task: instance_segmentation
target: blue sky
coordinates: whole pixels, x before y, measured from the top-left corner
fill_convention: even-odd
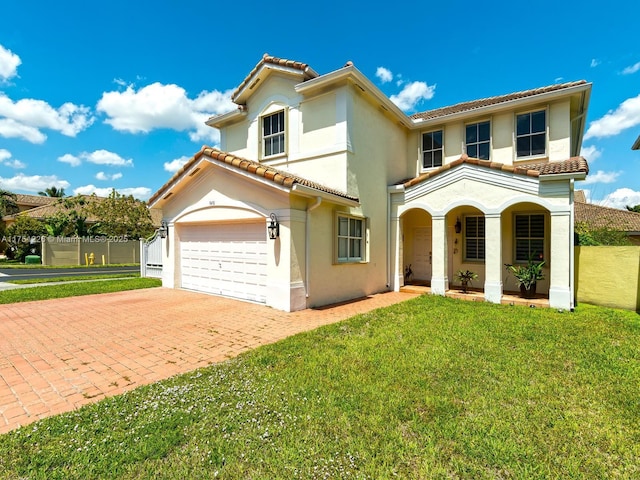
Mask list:
[[[65,189],[66,194],[108,194],[111,188],[147,200],[175,171],[203,145],[217,146],[218,133],[203,123],[208,117],[234,109],[228,97],[265,53],[307,63],[320,75],[342,67],[349,60],[407,113],[584,78],[593,84],[583,151],[590,165],[590,177],[576,186],[588,191],[591,201],[617,207],[640,204],[640,152],[630,148],[640,133],[640,42],[638,38],[640,3],[617,0],[576,2],[543,0],[514,9],[514,2],[503,0],[481,3],[468,1],[371,3],[327,0],[321,3],[289,2],[218,2],[194,0],[111,0],[107,2],[29,0],[4,2],[0,10],[0,189],[32,194],[51,186]]]

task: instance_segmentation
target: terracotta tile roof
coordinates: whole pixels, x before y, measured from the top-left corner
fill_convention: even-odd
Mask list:
[[[68,211],[67,207],[63,204],[65,199],[71,199],[76,197],[62,197],[64,198],[49,197],[52,201],[48,204],[26,210],[18,213],[14,215],[10,215],[3,217],[3,220],[12,220],[19,216],[25,216],[37,219],[41,219],[52,216],[61,211],[66,212]],[[103,197],[83,196],[87,201],[99,201],[103,200]],[[86,220],[87,222],[94,223],[100,220],[94,216],[88,216]],[[72,207],[76,209],[79,207]]]
[[[584,193],[581,191],[575,191],[574,202],[575,222],[583,222],[594,228],[609,228],[629,232],[640,232],[640,213],[634,212],[587,203],[583,199],[579,200],[580,194],[584,199]]]
[[[271,64],[296,69],[309,74],[309,78],[314,78],[318,76],[318,74],[310,68],[308,64],[276,57],[270,55],[265,53],[262,58],[254,68],[249,73],[232,94],[231,98],[233,101],[243,88],[250,82],[252,78],[260,69],[264,64]]]
[[[453,114],[475,110],[484,107],[491,106],[535,96],[556,91],[587,84],[585,80],[578,81],[559,84],[502,95],[471,101],[459,103],[454,105],[417,113],[409,117],[415,120],[429,120]]]
[[[277,184],[290,188],[297,184],[357,202],[359,201],[358,197],[340,191],[303,178],[288,172],[282,171],[263,164],[227,153],[211,147],[203,146],[199,151],[155,193],[151,197],[148,202],[149,205],[153,204],[156,200],[163,196],[166,192],[187,170],[204,156],[246,172],[258,177],[263,178]]]
[[[534,177],[538,177],[542,175],[546,175],[566,173],[588,173],[588,165],[586,161],[583,157],[574,157],[564,161],[558,162],[553,162],[537,163],[525,165],[508,165],[469,157],[465,154],[458,159],[442,166],[437,169],[426,172],[417,177],[399,182],[408,188],[440,174],[457,166],[464,164],[476,165],[501,171],[506,172]]]
[[[54,202],[58,200],[58,197],[52,197],[37,195],[20,194],[16,194],[16,202],[19,206],[34,207],[38,206],[47,205]]]

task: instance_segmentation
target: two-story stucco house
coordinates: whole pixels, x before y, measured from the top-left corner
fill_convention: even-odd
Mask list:
[[[405,268],[410,265],[414,280],[429,283],[433,294],[443,295],[451,287],[456,270],[469,269],[478,273],[486,301],[500,303],[503,292],[518,290],[514,279],[508,276],[504,265],[525,262],[532,255],[545,261],[545,280],[538,284],[538,292],[548,294],[550,307],[570,309],[574,306],[573,265],[573,207],[574,181],[584,179],[589,171],[585,159],[579,156],[591,85],[581,80],[461,104],[407,116],[350,62],[341,68],[320,76],[309,65],[265,55],[235,90],[232,98],[238,109],[212,118],[206,124],[221,131],[220,149],[204,147],[149,199],[150,207],[161,209],[169,230],[164,242],[163,285],[218,294],[262,303],[288,312],[402,288]]]

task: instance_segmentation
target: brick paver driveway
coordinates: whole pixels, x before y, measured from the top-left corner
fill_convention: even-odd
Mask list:
[[[85,404],[181,373],[222,361],[257,346],[274,342],[294,334],[347,318],[353,315],[415,297],[412,293],[384,293],[353,302],[321,309],[312,309],[291,313],[285,313],[263,306],[193,292],[162,288],[149,289],[6,305],[0,305],[0,434],[47,416],[75,409]]]

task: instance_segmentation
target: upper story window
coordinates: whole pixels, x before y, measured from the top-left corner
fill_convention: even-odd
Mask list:
[[[516,131],[517,157],[526,157],[546,154],[546,110],[531,112],[517,115],[516,126]]]
[[[484,122],[469,124],[466,127],[466,152],[469,157],[488,160],[490,155],[490,124],[489,120]]]
[[[357,217],[339,214],[337,217],[337,260],[339,263],[356,262],[361,262],[365,260],[365,247],[364,243],[365,237],[365,218]]]
[[[545,214],[515,214],[515,263],[525,263],[531,258],[537,261],[542,261],[544,257]]]
[[[480,261],[485,259],[485,220],[484,216],[464,216],[465,233],[465,260]]]
[[[422,134],[422,168],[426,169],[443,166],[443,133],[442,129],[437,131],[430,132]]]
[[[284,110],[262,117],[262,130],[263,156],[267,157],[284,153],[285,151],[285,113]]]

